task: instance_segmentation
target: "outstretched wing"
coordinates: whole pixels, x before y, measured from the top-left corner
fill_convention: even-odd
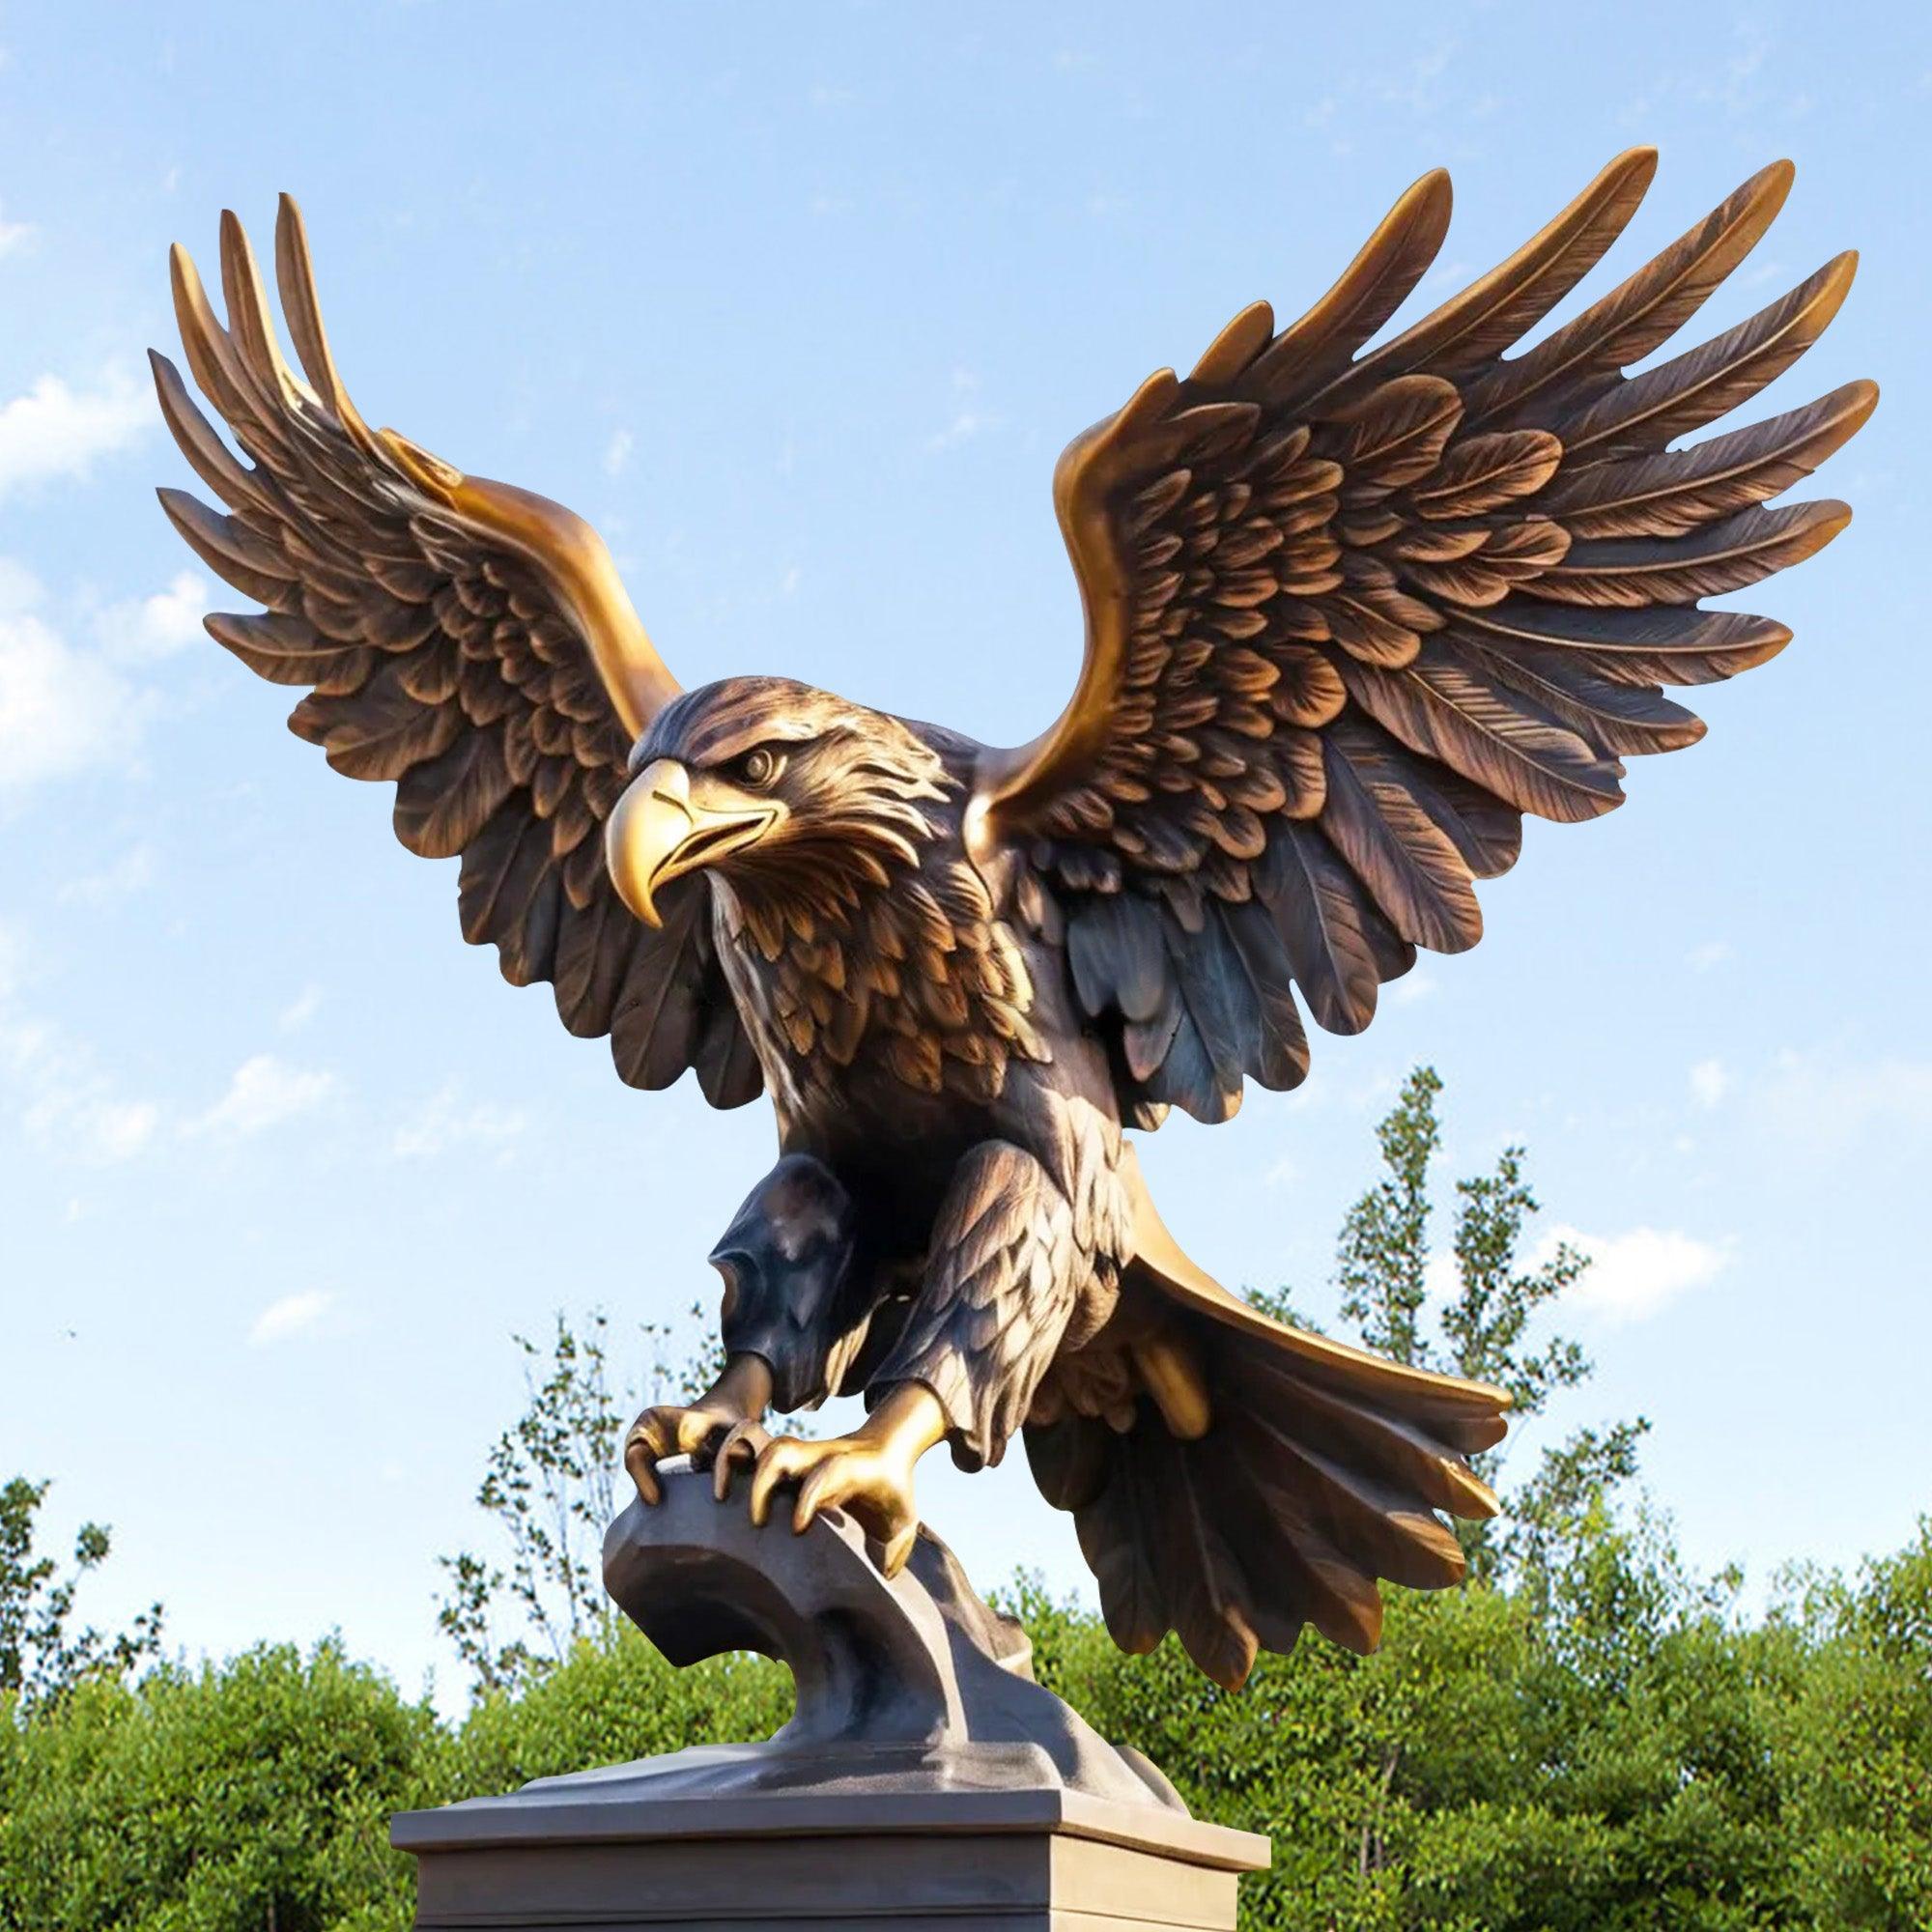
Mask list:
[[[1842,254],[1779,300],[1711,341],[1632,378],[1622,374],[1682,326],[1763,234],[1789,189],[1789,164],[1769,166],[1659,257],[1524,355],[1503,356],[1593,266],[1630,219],[1654,172],[1655,153],[1637,149],[1614,160],[1572,206],[1501,266],[1384,346],[1358,354],[1424,274],[1448,225],[1450,184],[1438,171],[1405,194],[1334,290],[1279,334],[1265,303],[1237,314],[1184,381],[1164,370],[1061,457],[1055,498],[1087,610],[1086,664],[1073,701],[1043,738],[982,766],[980,801],[990,835],[1022,856],[1021,908],[1048,937],[1062,930],[1079,1001],[1116,1042],[1116,1079],[1131,1118],[1151,1125],[1172,1102],[1208,1121],[1233,1114],[1246,1076],[1287,1088],[1307,1068],[1299,999],[1325,1029],[1354,1033],[1372,1018],[1379,984],[1408,969],[1417,947],[1462,951],[1481,935],[1473,880],[1501,873],[1518,856],[1521,814],[1586,820],[1621,803],[1622,757],[1690,745],[1704,726],[1660,688],[1719,680],[1771,658],[1790,638],[1774,620],[1697,607],[1812,554],[1849,520],[1835,501],[1763,508],[1863,423],[1877,391],[1857,382],[1804,409],[1672,452],[1665,445],[1745,402],[1810,346],[1845,297],[1856,258]]]
[[[515,984],[551,980],[564,1024],[582,1037],[609,1035],[619,1074],[634,1086],[664,1088],[693,1065],[708,1099],[726,1107],[753,1098],[763,1084],[712,949],[706,887],[688,881],[653,931],[624,908],[605,869],[602,828],[624,786],[630,746],[677,686],[648,642],[597,534],[559,504],[456,470],[390,431],[370,431],[342,387],[322,327],[300,213],[282,198],[275,259],[283,308],[306,383],[285,365],[247,240],[232,213],[222,216],[221,266],[228,325],[215,319],[191,261],[177,247],[172,260],[176,310],[190,371],[250,462],[241,463],[198,410],[172,362],[152,356],[162,410],[185,457],[232,513],[222,516],[180,490],[158,493],[174,526],[207,563],[267,612],[209,617],[209,632],[253,670],[277,683],[311,687],[289,723],[351,778],[396,781],[395,831],[422,857],[461,856],[460,911],[465,939],[497,946],[503,975]]]

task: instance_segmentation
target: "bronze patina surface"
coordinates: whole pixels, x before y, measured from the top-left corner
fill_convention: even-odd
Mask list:
[[[1060,717],[1031,745],[1003,751],[780,678],[729,678],[683,692],[654,651],[595,532],[545,498],[462,473],[356,413],[324,337],[299,214],[283,201],[275,267],[301,376],[285,365],[243,232],[222,220],[223,324],[177,250],[175,295],[190,370],[248,460],[240,462],[158,356],[160,402],[187,459],[231,514],[164,490],[165,508],[196,553],[266,611],[209,618],[212,634],[262,676],[308,689],[290,724],[350,777],[396,781],[396,833],[415,853],[461,858],[461,927],[519,984],[547,980],[573,1034],[609,1037],[623,1079],[660,1089],[690,1069],[719,1107],[770,1097],[782,1154],[721,1242],[726,1376],[704,1401],[641,1416],[626,1459],[647,1502],[663,1457],[693,1452],[762,1520],[782,1492],[797,1529],[835,1505],[865,1525],[889,1575],[914,1548],[913,1465],[941,1440],[969,1468],[997,1461],[1020,1434],[1042,1494],[1073,1515],[1115,1639],[1141,1652],[1174,1630],[1205,1671],[1229,1686],[1309,1625],[1357,1650],[1378,1635],[1378,1579],[1444,1586],[1464,1567],[1446,1520],[1495,1507],[1465,1460],[1503,1435],[1503,1392],[1401,1367],[1266,1320],[1193,1265],[1158,1220],[1125,1136],[1179,1106],[1205,1122],[1230,1118],[1248,1080],[1289,1089],[1308,1065],[1304,1017],[1354,1033],[1421,947],[1456,952],[1481,934],[1474,885],[1516,861],[1523,814],[1580,822],[1620,804],[1625,757],[1689,746],[1705,727],[1662,689],[1717,681],[1776,655],[1790,634],[1773,619],[1698,607],[1811,554],[1848,521],[1835,501],[1764,507],[1843,443],[1874,407],[1870,384],[1676,451],[1669,445],[1748,400],[1817,339],[1851,284],[1849,254],[1712,340],[1627,376],[1685,324],[1766,231],[1792,181],[1778,162],[1559,329],[1508,355],[1616,241],[1651,181],[1654,154],[1626,153],[1510,259],[1402,333],[1365,349],[1434,261],[1449,220],[1449,180],[1434,172],[1406,192],[1334,288],[1286,329],[1261,302],[1237,314],[1184,379],[1162,370],[1062,456],[1054,495],[1087,611],[1084,666]],[[837,1391],[865,1393],[868,1421],[833,1440],[767,1439],[761,1419]]]

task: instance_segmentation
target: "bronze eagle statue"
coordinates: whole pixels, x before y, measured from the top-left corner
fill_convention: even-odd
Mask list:
[[[1405,192],[1333,288],[1286,329],[1263,301],[1237,313],[1184,379],[1164,368],[1061,456],[1053,495],[1085,606],[1085,661],[1065,710],[1032,744],[1001,750],[770,675],[681,689],[652,646],[595,531],[551,500],[461,471],[357,413],[327,344],[300,214],[282,199],[274,267],[301,375],[287,366],[244,232],[222,216],[223,323],[178,247],[172,283],[188,366],[242,455],[204,419],[172,363],[154,356],[161,407],[185,456],[229,512],[161,490],[181,536],[263,613],[208,617],[211,634],[261,676],[308,689],[289,724],[349,777],[396,781],[395,831],[421,856],[459,859],[463,937],[496,946],[510,982],[548,980],[572,1034],[608,1037],[622,1079],[658,1090],[690,1069],[717,1107],[771,1098],[781,1155],[720,1242],[725,1373],[697,1404],[648,1409],[629,1435],[625,1462],[647,1502],[665,1456],[709,1458],[721,1500],[745,1471],[758,1521],[786,1490],[796,1529],[835,1505],[862,1522],[890,1573],[912,1546],[914,1463],[942,1440],[968,1469],[999,1461],[1018,1432],[1046,1500],[1073,1514],[1114,1639],[1139,1653],[1173,1630],[1208,1675],[1231,1687],[1308,1625],[1359,1651],[1379,1634],[1378,1577],[1420,1588],[1455,1582],[1464,1562],[1444,1515],[1478,1519],[1496,1504],[1466,1460],[1504,1435],[1504,1391],[1411,1369],[1269,1320],[1196,1267],[1160,1222],[1126,1137],[1179,1107],[1208,1122],[1232,1117],[1247,1081],[1292,1089],[1309,1065],[1305,1021],[1354,1034],[1419,949],[1465,950],[1482,931],[1474,885],[1515,863],[1524,815],[1580,822],[1620,804],[1624,758],[1690,745],[1705,727],[1662,689],[1720,680],[1775,656],[1791,635],[1773,619],[1699,607],[1816,552],[1850,517],[1832,500],[1764,508],[1863,423],[1877,391],[1859,381],[1804,408],[1673,450],[1783,372],[1827,327],[1853,279],[1849,253],[1714,339],[1627,375],[1686,323],[1768,229],[1793,179],[1770,165],[1648,264],[1528,349],[1506,355],[1584,277],[1634,215],[1657,157],[1629,151],[1504,263],[1399,334],[1368,346],[1432,265],[1451,213],[1448,176],[1431,172]],[[854,1391],[867,1399],[864,1425],[829,1441],[765,1435],[764,1417]]]

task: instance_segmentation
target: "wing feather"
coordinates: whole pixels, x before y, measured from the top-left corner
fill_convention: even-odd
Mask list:
[[[1636,147],[1614,158],[1570,206],[1500,266],[1387,344],[1366,355],[1316,401],[1330,406],[1395,377],[1418,371],[1448,377],[1477,368],[1513,344],[1564,298],[1600,259],[1626,227],[1647,190],[1657,166],[1656,150]]]
[[[618,900],[601,863],[601,828],[623,786],[633,719],[671,688],[588,527],[543,499],[467,476],[388,432],[372,433],[350,401],[327,341],[299,214],[284,197],[275,258],[285,315],[306,381],[283,361],[262,278],[240,222],[224,213],[220,242],[225,326],[185,250],[171,255],[171,282],[188,367],[248,461],[238,460],[165,356],[152,356],[162,414],[194,472],[229,508],[223,516],[178,489],[158,493],[169,520],[197,555],[266,612],[210,616],[209,632],[253,671],[275,683],[309,687],[289,722],[347,776],[397,783],[394,824],[403,845],[424,857],[460,857],[459,912],[466,939],[494,946],[512,983],[554,980],[559,1013],[573,1034],[610,1037],[620,1072],[638,1084],[662,1087],[695,1065],[705,1094],[722,1106],[749,1100],[761,1085],[712,947],[706,888],[672,895],[678,917],[648,936]]]
[[[1565,414],[1599,387],[1613,383],[1619,371],[1641,359],[1683,326],[1760,240],[1783,205],[1795,171],[1781,159],[1759,171],[1698,225],[1605,297],[1530,350],[1477,379],[1468,389],[1468,418],[1473,426],[1502,420],[1519,424],[1537,421],[1536,410],[1547,407]]]
[[[1545,496],[1541,506],[1577,538],[1677,537],[1691,534],[1717,519],[1773,498],[1812,471],[1863,425],[1877,403],[1876,385],[1857,381],[1805,407],[1673,453],[1591,465],[1566,476]]]
[[[1704,726],[1662,689],[1723,679],[1776,655],[1790,634],[1771,620],[1698,606],[1807,557],[1845,526],[1841,503],[1769,504],[1854,435],[1876,402],[1870,384],[1851,383],[1806,408],[1679,450],[1664,446],[1751,397],[1815,341],[1850,287],[1849,254],[1747,320],[1633,378],[1623,374],[1687,323],[1763,235],[1791,185],[1785,162],[1762,170],[1652,261],[1524,353],[1504,356],[1592,268],[1630,220],[1655,170],[1651,152],[1617,156],[1578,198],[1499,267],[1379,347],[1363,346],[1414,286],[1441,242],[1450,194],[1441,175],[1415,184],[1327,297],[1278,335],[1264,302],[1240,311],[1183,380],[1164,370],[1067,448],[1055,474],[1056,504],[1082,589],[1088,639],[1080,684],[1058,723],[1027,748],[986,754],[978,776],[978,820],[1023,857],[1031,904],[1052,899],[1081,1009],[1112,1042],[1123,1116],[1147,1119],[1173,1102],[1208,1121],[1229,1117],[1244,1077],[1290,1085],[1307,1065],[1297,1000],[1330,1031],[1358,1031],[1418,946],[1458,952],[1482,932],[1474,884],[1516,862],[1523,814],[1580,823],[1622,802],[1623,757],[1690,745]]]
[[[1398,671],[1379,675],[1349,663],[1342,669],[1351,695],[1366,712],[1412,752],[1437,759],[1520,810],[1553,820],[1575,822],[1601,815],[1622,802],[1619,766],[1549,714],[1524,701],[1525,694],[1497,682],[1481,663],[1447,640],[1432,637],[1415,659]]]
[[[1856,273],[1857,254],[1846,250],[1785,296],[1711,341],[1625,382],[1582,412],[1562,430],[1567,465],[1575,467],[1632,451],[1659,450],[1678,436],[1710,423],[1749,399],[1788,368],[1817,340],[1840,308]]]
[[[1450,178],[1439,168],[1419,179],[1400,199],[1338,282],[1304,316],[1269,343],[1259,345],[1250,373],[1255,390],[1273,404],[1313,391],[1341,370],[1397,310],[1434,261],[1447,232],[1452,201]]]

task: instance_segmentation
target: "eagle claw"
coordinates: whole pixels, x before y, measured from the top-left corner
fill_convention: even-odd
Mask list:
[[[691,1406],[656,1405],[642,1411],[627,1434],[622,1460],[644,1503],[655,1504],[663,1497],[656,1466],[661,1460],[680,1454],[691,1457],[695,1465],[703,1467],[728,1447],[734,1456],[748,1429],[763,1440],[757,1420],[763,1413],[770,1396],[770,1369],[756,1356],[734,1355],[714,1386]]]
[[[769,1440],[755,1455],[750,1498],[751,1519],[759,1527],[769,1521],[774,1492],[781,1485],[798,1485],[790,1520],[794,1534],[804,1534],[821,1511],[838,1508],[849,1514],[880,1548],[879,1565],[887,1577],[896,1576],[911,1552],[917,1528],[911,1464],[893,1453],[893,1445],[861,1434],[820,1441],[782,1436]]]
[[[760,1528],[769,1520],[774,1492],[781,1485],[797,1483],[790,1527],[802,1535],[823,1509],[840,1508],[852,1517],[877,1547],[879,1566],[888,1577],[897,1576],[911,1553],[919,1525],[913,1480],[917,1460],[946,1435],[946,1416],[936,1397],[920,1384],[906,1382],[888,1391],[860,1429],[849,1435],[815,1441],[785,1435],[765,1441],[755,1450],[750,1495],[750,1519]],[[722,1477],[718,1493],[723,1497],[727,1485]]]
[[[739,1467],[753,1469],[772,1439],[757,1419],[748,1417],[733,1425],[711,1451],[714,1473],[714,1496],[721,1503],[728,1498],[734,1474]]]

